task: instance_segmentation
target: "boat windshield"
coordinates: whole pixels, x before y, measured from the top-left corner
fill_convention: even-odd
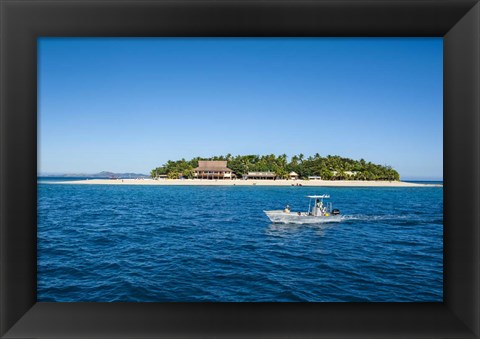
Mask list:
[[[311,199],[310,200],[308,208],[308,215],[313,215],[317,216],[319,212],[322,216],[325,213],[331,213],[332,208],[332,204],[330,203],[325,204],[327,205],[323,205],[323,199],[327,199],[331,197],[330,196],[326,194],[323,195],[314,195],[306,196]],[[314,201],[313,207],[312,205],[312,201]],[[313,200],[315,199],[316,201]]]

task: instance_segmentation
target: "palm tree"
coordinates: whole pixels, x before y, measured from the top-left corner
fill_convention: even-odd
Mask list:
[[[189,168],[185,168],[182,173],[184,177],[188,179],[192,179],[194,177],[194,173],[193,169]]]
[[[288,178],[288,174],[284,168],[278,167],[275,171],[275,173],[279,178],[284,179]]]
[[[278,158],[280,166],[283,166],[281,167],[285,168],[287,164],[287,155],[285,154],[283,154],[278,157]]]
[[[170,179],[179,179],[179,173],[174,171],[170,171],[172,172],[169,172],[167,176],[169,180]]]
[[[289,163],[293,166],[297,166],[298,164],[298,160],[299,160],[298,156],[294,155],[291,159],[291,163]]]

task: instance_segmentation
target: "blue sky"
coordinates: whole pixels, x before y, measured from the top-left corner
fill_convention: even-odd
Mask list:
[[[145,173],[169,160],[227,154],[274,154],[337,155],[389,165],[398,170],[402,179],[443,179],[443,61],[443,42],[441,38],[114,38],[42,38],[38,40],[39,74],[39,150],[38,169],[40,173],[93,173],[104,171]]]

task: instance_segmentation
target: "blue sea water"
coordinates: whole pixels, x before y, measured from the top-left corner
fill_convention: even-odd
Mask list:
[[[48,179],[38,183],[38,301],[158,302],[162,301],[273,302],[443,302],[443,187],[378,188],[193,186],[140,186],[49,184]],[[305,210],[308,206],[307,194],[330,194],[335,208],[340,208],[344,220],[337,224],[309,225],[271,224],[262,210],[281,209],[288,203],[294,211]]]

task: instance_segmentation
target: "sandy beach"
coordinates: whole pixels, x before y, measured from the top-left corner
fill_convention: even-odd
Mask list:
[[[303,186],[312,187],[316,186],[327,187],[430,187],[434,186],[439,187],[444,186],[437,184],[426,184],[397,181],[363,181],[341,180],[334,181],[318,180],[211,180],[189,179],[163,179],[159,180],[149,179],[91,179],[87,180],[50,182],[54,184],[97,185],[160,185],[167,186],[171,185],[188,186],[278,186]]]

